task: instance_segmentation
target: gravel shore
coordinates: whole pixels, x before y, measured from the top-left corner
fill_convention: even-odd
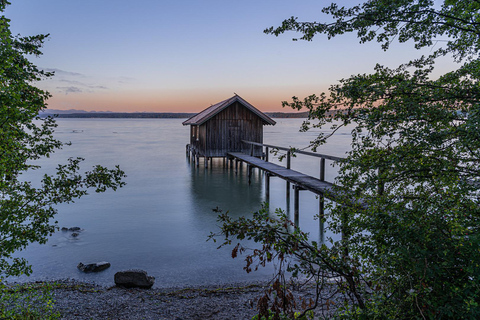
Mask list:
[[[238,286],[180,288],[158,289],[127,289],[114,286],[107,288],[90,284],[70,282],[66,285],[57,287],[54,291],[54,296],[56,300],[55,307],[61,314],[63,319],[123,319],[127,320],[146,319],[171,319],[175,320],[186,319],[250,319],[256,314],[254,300],[263,292],[263,286],[259,284],[254,284]]]
[[[60,312],[62,319],[113,319],[117,320],[158,319],[180,320],[193,319],[251,319],[256,313],[257,300],[263,293],[268,284],[264,283],[240,283],[228,285],[183,288],[128,289],[114,286],[110,287],[105,287],[73,280],[64,280],[51,283],[53,287],[53,294],[55,301],[55,309]],[[306,298],[314,298],[314,291],[312,287],[295,292],[295,295],[300,295]]]

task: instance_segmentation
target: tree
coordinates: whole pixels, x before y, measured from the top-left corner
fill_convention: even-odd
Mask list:
[[[282,105],[298,109],[307,108],[310,117],[302,126],[303,130],[330,124],[333,131],[348,124],[355,124],[352,134],[352,148],[345,161],[339,163],[339,174],[336,180],[336,189],[345,195],[326,215],[334,232],[344,232],[346,236],[341,243],[336,243],[330,248],[312,245],[300,247],[298,236],[294,242],[289,236],[278,234],[273,242],[285,244],[297,261],[306,262],[305,266],[293,263],[289,267],[294,271],[312,275],[314,270],[326,269],[339,277],[338,290],[346,292],[348,303],[338,310],[336,316],[349,318],[474,319],[480,317],[480,241],[479,237],[480,137],[480,62],[478,58],[480,47],[480,1],[445,0],[441,3],[427,0],[371,0],[347,9],[334,4],[322,9],[333,18],[332,22],[300,22],[293,17],[284,21],[280,27],[266,29],[265,33],[279,35],[288,31],[300,32],[300,39],[310,41],[318,34],[325,34],[329,38],[356,31],[361,42],[377,40],[385,51],[393,41],[413,42],[416,48],[432,47],[432,54],[407,62],[393,69],[378,64],[372,74],[354,75],[330,87],[328,94],[312,95],[302,100],[296,97]],[[237,224],[223,217],[222,233],[229,241],[235,236],[249,234],[252,238],[276,224],[261,225],[259,221]],[[434,79],[431,75],[438,57],[451,56],[459,68]],[[326,142],[329,136],[320,135],[311,143],[314,150]],[[329,257],[338,257],[341,263],[330,264],[324,260]],[[353,205],[352,199],[360,201],[364,206]],[[309,253],[298,257],[299,250],[305,250]],[[257,216],[262,222],[272,218]]]
[[[41,48],[48,35],[41,35],[25,37],[13,36],[10,30],[9,21],[3,14],[0,18],[0,169],[0,277],[31,273],[31,268],[24,259],[12,258],[13,253],[24,248],[31,242],[46,243],[48,235],[52,234],[57,228],[52,220],[57,211],[54,205],[71,202],[87,194],[88,189],[94,189],[97,193],[110,189],[115,190],[125,184],[121,179],[126,176],[118,166],[112,170],[98,165],[90,171],[83,174],[78,173],[82,158],[69,159],[67,164],[58,165],[56,175],[44,175],[40,183],[25,182],[21,175],[39,168],[34,161],[50,154],[64,145],[53,137],[54,130],[57,125],[52,118],[41,119],[37,114],[46,108],[46,100],[50,97],[49,93],[34,86],[34,83],[54,74],[40,70],[28,60],[27,55],[41,56]],[[4,11],[9,2],[0,0],[0,12]]]

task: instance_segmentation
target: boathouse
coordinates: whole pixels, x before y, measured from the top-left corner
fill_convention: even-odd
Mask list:
[[[242,140],[263,143],[263,125],[275,125],[276,122],[239,96],[235,94],[233,97],[217,103],[209,107],[192,117],[183,122],[183,125],[190,125],[190,143],[188,147],[192,153],[198,156],[206,158],[221,157],[226,157],[228,152],[246,152],[250,153],[249,145],[242,143]],[[262,156],[262,147],[255,148],[252,155],[258,157]]]

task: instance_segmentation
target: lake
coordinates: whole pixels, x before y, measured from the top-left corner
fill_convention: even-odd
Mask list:
[[[68,157],[84,157],[83,170],[89,170],[95,163],[109,166],[120,165],[127,175],[125,188],[100,194],[93,193],[73,203],[58,206],[58,227],[79,227],[83,229],[76,238],[69,232],[57,231],[45,245],[33,244],[17,255],[27,259],[33,266],[33,274],[27,280],[49,280],[70,278],[113,286],[113,277],[116,271],[135,268],[143,269],[156,278],[155,287],[214,284],[267,279],[273,272],[272,266],[247,274],[243,269],[243,257],[231,259],[230,248],[217,249],[218,244],[206,240],[211,231],[218,231],[217,214],[211,210],[218,207],[235,217],[252,215],[265,200],[264,176],[255,169],[253,181],[249,186],[245,169],[236,176],[234,170],[224,168],[222,159],[214,159],[214,165],[206,169],[201,164],[198,169],[185,156],[185,146],[189,141],[189,127],[182,126],[183,119],[57,119],[58,127],[54,136],[64,142],[72,141],[72,145],[56,152],[51,158],[38,161],[43,168],[25,177],[34,180],[44,173],[52,173],[58,163],[64,163]],[[298,132],[303,119],[276,119],[277,125],[264,127],[264,143],[282,146],[306,147],[319,131]],[[319,222],[313,218],[318,211],[318,199],[311,192],[305,191],[300,193],[300,227],[311,234],[311,240],[320,240]],[[289,202],[286,198],[286,182],[278,178],[270,178],[270,209],[283,208],[293,218],[293,191]],[[350,131],[347,127],[317,152],[339,156],[343,156],[350,143]],[[292,159],[292,169],[319,177],[319,159],[300,155]],[[110,269],[94,274],[83,274],[76,267],[79,262],[87,263],[107,260],[111,265]],[[327,165],[326,181],[333,181],[336,169]]]

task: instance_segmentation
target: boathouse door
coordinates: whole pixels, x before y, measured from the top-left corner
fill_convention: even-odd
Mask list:
[[[232,152],[236,152],[241,151],[241,136],[240,128],[238,125],[234,124],[230,126],[229,125],[228,140],[228,145],[227,150]]]

